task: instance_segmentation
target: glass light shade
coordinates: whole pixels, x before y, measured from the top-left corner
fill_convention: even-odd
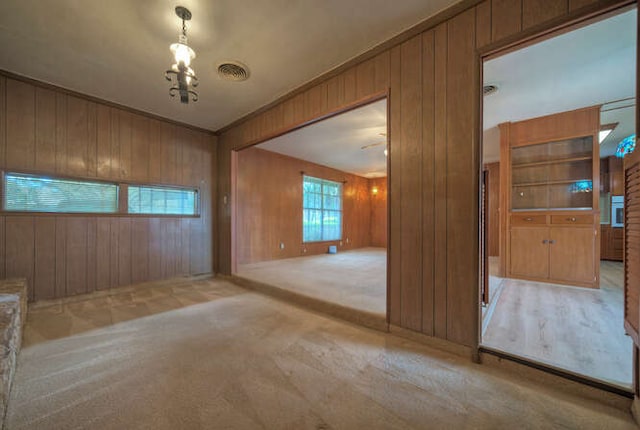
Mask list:
[[[624,158],[625,155],[631,153],[635,150],[636,142],[636,135],[632,134],[624,139],[618,144],[615,155],[620,158]]]
[[[170,46],[170,49],[174,56],[176,62],[178,65],[181,61],[184,65],[188,67],[192,59],[195,58],[195,52],[188,45],[181,43],[175,43]]]

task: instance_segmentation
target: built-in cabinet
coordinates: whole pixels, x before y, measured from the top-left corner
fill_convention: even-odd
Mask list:
[[[608,224],[601,224],[601,248],[600,257],[602,260],[623,261],[624,247],[624,229],[619,227],[612,227]]]
[[[501,207],[507,208],[501,219],[501,273],[508,277],[597,288],[599,276],[599,173],[600,161],[598,155],[597,135],[599,128],[599,106],[500,125],[501,139],[501,178]]]
[[[600,201],[601,207],[600,250],[600,259],[604,260],[623,261],[624,245],[624,231],[622,227],[618,226],[615,227],[611,225],[611,201],[613,197],[623,195],[624,190],[623,167],[623,159],[614,156],[611,156],[600,159],[600,174],[601,182],[600,186],[601,196]]]

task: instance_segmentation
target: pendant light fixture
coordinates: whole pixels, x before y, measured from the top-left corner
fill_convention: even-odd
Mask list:
[[[175,77],[175,82],[169,91],[171,98],[175,96],[177,91],[180,95],[180,99],[182,103],[188,104],[190,97],[195,103],[198,99],[198,94],[192,89],[198,86],[198,81],[194,71],[190,66],[191,62],[196,56],[192,48],[187,45],[186,27],[185,22],[191,19],[192,15],[190,11],[186,8],[178,5],[175,9],[176,15],[182,19],[182,30],[178,38],[178,43],[171,44],[170,49],[176,62],[166,71],[165,76],[168,81],[173,81],[172,77]]]

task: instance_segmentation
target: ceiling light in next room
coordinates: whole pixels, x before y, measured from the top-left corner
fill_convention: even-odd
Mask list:
[[[188,104],[190,97],[194,102],[198,100],[198,95],[193,89],[198,85],[198,81],[194,71],[190,66],[191,60],[195,58],[195,52],[187,44],[186,27],[185,22],[191,19],[192,15],[189,10],[181,6],[176,6],[175,11],[176,15],[182,20],[182,30],[178,38],[178,43],[171,44],[170,49],[174,56],[175,62],[165,74],[166,80],[171,81],[175,76],[175,84],[168,90],[172,98],[177,91],[180,95],[180,99],[182,103]]]

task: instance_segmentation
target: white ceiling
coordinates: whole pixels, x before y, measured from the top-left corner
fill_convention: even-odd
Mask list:
[[[0,69],[6,70],[165,117],[212,130],[216,130],[253,111],[444,9],[459,0],[348,0],[277,0],[245,1],[223,0],[210,1],[200,0],[108,0],[2,0],[0,5]],[[164,72],[171,64],[170,44],[176,42],[181,22],[174,12],[176,5],[188,6],[194,17],[187,23],[189,43],[198,54],[192,65],[200,81],[198,102],[183,105],[168,95],[170,84],[164,78]],[[245,82],[220,81],[216,73],[217,65],[224,60],[239,60],[249,67],[252,76]]]
[[[484,63],[484,85],[493,84],[499,87],[498,92],[485,97],[483,110],[484,148],[483,161],[488,162],[497,161],[499,157],[499,134],[497,124],[509,121],[516,121],[610,102],[635,96],[636,38],[637,9],[633,10],[502,56]],[[601,144],[601,156],[612,155],[618,142],[635,131],[635,107],[602,112],[601,123],[619,122],[618,128]],[[634,101],[602,106],[603,110],[630,105]]]
[[[270,140],[258,146],[259,148],[330,167],[346,172],[369,178],[387,176],[386,157],[384,153],[387,140],[387,101],[384,99],[310,125]]]

